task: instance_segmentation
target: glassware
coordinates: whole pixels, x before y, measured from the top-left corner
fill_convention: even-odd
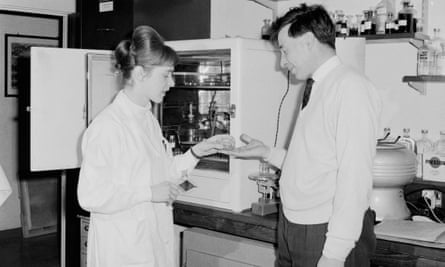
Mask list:
[[[269,40],[270,38],[270,29],[271,31],[270,19],[264,19],[264,24],[261,29],[261,38],[265,40]]]
[[[441,130],[443,131],[440,131],[440,136],[439,140],[435,143],[434,149],[436,153],[440,154],[445,155],[445,130]]]
[[[358,35],[360,35],[364,34],[364,15],[362,14],[358,14],[357,13],[356,18],[358,29]]]
[[[422,46],[418,48],[417,57],[417,75],[430,75],[435,73],[435,53],[433,49],[431,47],[431,42],[424,40],[423,44]]]
[[[408,128],[404,128],[403,131],[403,135],[399,142],[409,149],[415,153],[417,153],[416,143],[414,139],[411,138],[410,133],[410,129]]]
[[[358,21],[356,16],[350,15],[347,16],[348,32],[348,36],[358,36],[359,34],[359,26],[358,26],[360,22]]]
[[[364,10],[364,34],[367,35],[371,34],[375,34],[375,28],[376,26],[374,20],[374,11],[371,9],[367,10]]]
[[[386,28],[385,28],[388,16],[386,5],[383,4],[385,3],[380,2],[378,6],[376,8],[376,34],[385,34],[386,30]]]
[[[407,33],[414,32],[415,27],[414,16],[415,11],[409,0],[402,0],[402,2],[403,8],[399,11],[398,18],[399,32],[402,33]]]
[[[385,33],[388,34],[395,33],[394,17],[392,12],[389,12],[387,18],[385,25]]]
[[[420,139],[416,141],[417,147],[417,158],[418,162],[417,171],[417,175],[415,175],[419,178],[423,178],[423,156],[425,153],[432,152],[434,148],[434,146],[433,142],[429,139],[428,134],[428,130],[426,129],[422,129],[421,132],[422,136],[421,139]]]

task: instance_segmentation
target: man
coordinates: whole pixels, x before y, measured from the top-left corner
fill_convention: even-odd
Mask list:
[[[301,81],[307,81],[300,113],[296,123],[288,150],[268,147],[260,141],[243,134],[240,139],[247,144],[226,153],[239,158],[259,158],[281,169],[280,190],[282,204],[278,229],[278,266],[370,266],[369,259],[375,247],[374,222],[374,214],[369,208],[372,185],[372,169],[376,146],[376,138],[378,130],[378,117],[381,105],[376,89],[365,77],[342,64],[335,53],[335,26],[325,9],[319,5],[303,5],[292,9],[274,22],[272,29],[272,40],[276,42],[281,50],[281,65]]]

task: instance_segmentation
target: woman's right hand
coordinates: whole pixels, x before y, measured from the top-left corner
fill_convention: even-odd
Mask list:
[[[249,136],[243,133],[240,137],[241,141],[246,144],[246,145],[229,150],[222,150],[219,152],[239,158],[255,159],[259,159],[264,160],[269,156],[270,152],[270,148],[262,142]]]
[[[152,202],[159,203],[166,202],[164,203],[171,204],[177,198],[179,194],[183,192],[183,191],[178,185],[167,181],[151,186],[152,198]]]

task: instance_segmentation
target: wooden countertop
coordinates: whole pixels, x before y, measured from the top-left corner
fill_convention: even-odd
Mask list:
[[[248,210],[238,213],[212,207],[201,205],[182,202],[174,202],[174,223],[188,227],[197,227],[262,241],[276,244],[276,234],[278,214],[273,214],[265,216],[260,216],[253,214]],[[432,248],[397,242],[378,239],[376,253],[372,260],[373,264],[384,266],[444,266],[435,264],[445,263],[445,249]]]

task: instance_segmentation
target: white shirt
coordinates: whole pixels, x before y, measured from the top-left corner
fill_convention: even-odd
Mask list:
[[[0,206],[4,203],[11,193],[12,191],[9,183],[5,173],[3,169],[0,164]]]
[[[88,241],[88,251],[87,262],[89,267],[118,267],[127,266],[150,267],[174,267],[173,222],[172,209],[164,203],[151,203],[151,186],[166,181],[175,181],[179,179],[183,170],[188,170],[194,167],[197,161],[189,152],[175,157],[166,151],[159,123],[151,112],[151,106],[141,107],[132,102],[121,90],[113,102],[96,117],[85,133],[82,142],[83,160],[79,177],[78,196],[80,206],[91,213]]]
[[[310,98],[306,107],[300,112],[287,153],[281,149],[273,149],[268,161],[274,165],[282,168],[280,183],[280,191],[284,214],[289,221],[300,224],[311,224],[328,223],[327,239],[324,246],[323,254],[330,258],[344,260],[355,245],[361,233],[364,213],[369,208],[372,185],[372,169],[376,148],[376,140],[378,132],[378,120],[381,108],[381,101],[375,88],[366,78],[341,63],[336,55],[319,67],[313,75],[314,82]]]

